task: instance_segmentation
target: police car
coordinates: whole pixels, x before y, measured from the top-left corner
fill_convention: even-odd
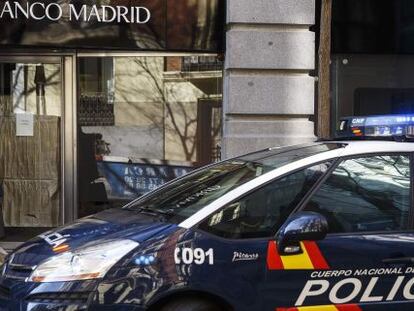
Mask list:
[[[413,192],[414,144],[409,142],[414,136],[414,116],[361,117],[344,119],[341,123],[341,134],[352,139],[318,142],[303,145],[268,149],[208,166],[176,180],[132,202],[121,209],[109,210],[40,236],[26,243],[8,257],[2,269],[0,281],[0,310],[63,311],[89,310],[152,311],[215,311],[238,310],[307,311],[414,310],[414,223]]]

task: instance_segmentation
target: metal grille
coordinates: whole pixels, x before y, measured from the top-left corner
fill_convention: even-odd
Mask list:
[[[31,302],[44,303],[50,303],[73,304],[87,304],[89,299],[91,296],[91,292],[56,292],[54,293],[47,293],[35,294],[28,296],[26,300]]]
[[[93,95],[81,95],[79,102],[79,111],[78,115],[79,117],[78,121],[80,126],[111,126],[115,125],[114,105],[110,103],[110,102],[105,94],[97,94]]]
[[[189,72],[210,71],[222,71],[223,69],[224,63],[216,56],[189,56],[187,57],[183,57],[182,66],[182,71],[185,72]]]

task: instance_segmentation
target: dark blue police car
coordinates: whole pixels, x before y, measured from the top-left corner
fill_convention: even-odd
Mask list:
[[[345,119],[341,125],[341,133],[349,137],[395,137],[398,141],[340,140],[280,148],[272,148],[208,166],[172,182],[132,202],[121,209],[109,210],[42,235],[26,243],[9,256],[2,268],[0,280],[0,310],[39,311],[115,310],[126,311],[155,310],[169,311],[252,310],[292,311],[333,310],[414,310],[414,210],[413,206],[414,144],[402,141],[414,136],[414,115]]]

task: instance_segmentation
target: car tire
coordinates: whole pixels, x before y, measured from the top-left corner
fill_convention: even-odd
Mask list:
[[[181,299],[178,299],[166,304],[166,305],[161,308],[161,311],[225,311],[216,304],[212,302],[210,302],[206,300],[190,298],[185,298]]]

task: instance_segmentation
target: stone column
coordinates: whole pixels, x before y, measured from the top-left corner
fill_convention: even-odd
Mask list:
[[[308,74],[315,69],[315,34],[308,29],[315,23],[315,0],[227,0],[227,42],[224,85],[224,95],[223,158],[229,157],[273,146],[288,145],[315,140],[314,123],[308,120],[314,114],[315,90],[315,80]]]

